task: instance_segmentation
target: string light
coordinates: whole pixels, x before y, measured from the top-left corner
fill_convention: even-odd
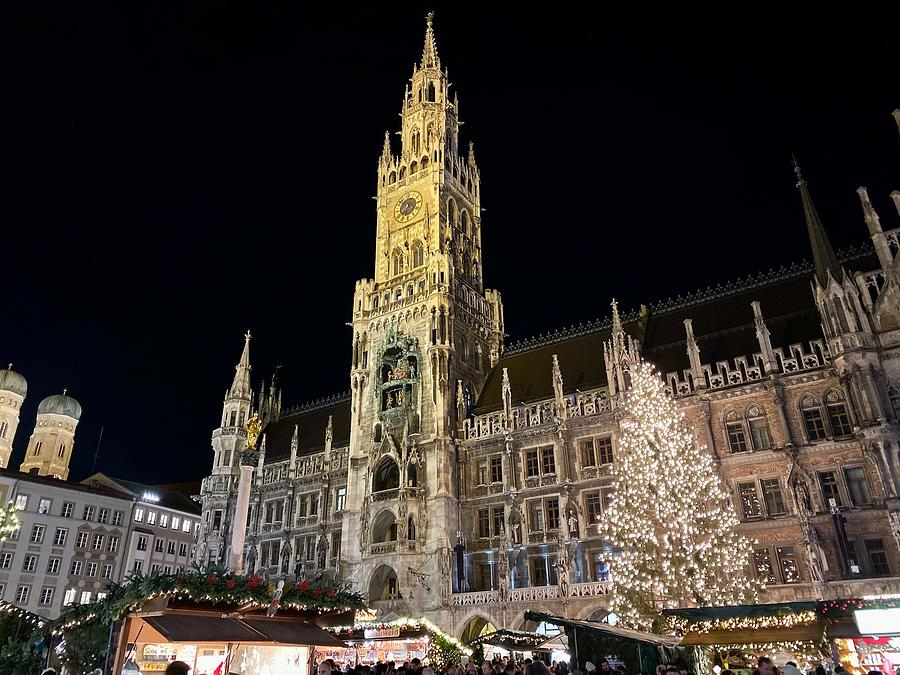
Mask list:
[[[13,502],[9,502],[6,507],[0,509],[0,542],[7,540],[19,527],[19,522],[15,506]]]
[[[763,584],[746,576],[745,567],[752,551],[752,542],[736,531],[739,522],[709,451],[696,445],[682,412],[665,392],[663,383],[650,364],[639,361],[631,372],[632,386],[625,396],[618,456],[612,468],[614,498],[601,517],[601,532],[618,552],[609,561],[614,580],[610,608],[624,625],[650,631],[660,609],[690,606],[712,606],[757,603]]]
[[[759,617],[739,617],[717,618],[692,622],[682,617],[672,616],[667,617],[669,626],[682,633],[692,632],[705,633],[712,631],[726,631],[791,628],[797,626],[815,624],[819,620],[814,610]]]

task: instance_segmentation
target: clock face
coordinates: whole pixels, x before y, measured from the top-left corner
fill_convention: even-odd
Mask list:
[[[401,197],[394,206],[394,216],[396,221],[402,223],[408,222],[417,215],[420,209],[422,201],[422,195],[415,191],[410,191]]]

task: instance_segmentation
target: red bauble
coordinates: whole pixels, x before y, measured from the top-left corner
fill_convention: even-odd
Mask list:
[[[330,598],[334,598],[337,595],[335,591],[331,590],[327,592],[327,596]]]
[[[207,578],[207,582],[210,586],[214,586],[218,584],[218,577],[215,575],[211,575]]]
[[[297,584],[297,589],[302,593],[308,591],[312,585],[307,580],[303,580]]]
[[[234,588],[235,584],[235,580],[233,579],[228,579],[226,582],[226,588],[230,590]]]
[[[317,598],[319,598],[322,594],[322,590],[317,588],[312,591],[312,595]]]

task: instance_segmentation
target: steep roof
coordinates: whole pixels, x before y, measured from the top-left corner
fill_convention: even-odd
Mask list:
[[[349,444],[350,436],[350,402],[349,393],[309,404],[284,412],[278,421],[268,423],[263,430],[266,441],[266,462],[278,461],[290,457],[290,448],[295,426],[298,430],[298,456],[324,451],[326,430],[329,416],[333,417],[333,447],[345,446]]]
[[[180,492],[169,489],[162,485],[149,485],[123,479],[108,476],[102,473],[97,473],[83,480],[84,484],[92,486],[108,486],[114,489],[119,489],[130,494],[134,499],[141,500],[145,494],[150,493],[156,498],[152,501],[162,507],[198,515],[202,512],[199,504]]]
[[[822,338],[820,319],[810,287],[814,265],[803,263],[714,289],[710,288],[690,296],[652,305],[643,317],[634,312],[623,321],[624,331],[641,341],[641,352],[663,373],[689,369],[684,320],[690,317],[703,364],[750,355],[759,351],[751,303],[758,300],[775,348]],[[476,406],[478,414],[502,409],[501,386],[503,368],[507,368],[514,404],[550,398],[553,394],[551,375],[552,354],[558,355],[566,393],[607,385],[602,343],[610,337],[610,320],[603,320],[510,347],[489,374]],[[875,269],[877,261],[871,249],[852,249],[840,256],[840,260],[858,270]]]

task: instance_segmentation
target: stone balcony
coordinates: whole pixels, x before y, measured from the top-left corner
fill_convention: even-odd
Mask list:
[[[481,591],[453,594],[451,600],[451,606],[469,606],[490,604],[532,602],[557,599],[561,599],[559,586],[553,585],[551,586],[540,586],[512,589],[508,591],[506,599],[501,601],[498,591]],[[599,597],[608,595],[612,587],[612,582],[588,582],[584,583],[570,584],[568,597],[573,598]]]

